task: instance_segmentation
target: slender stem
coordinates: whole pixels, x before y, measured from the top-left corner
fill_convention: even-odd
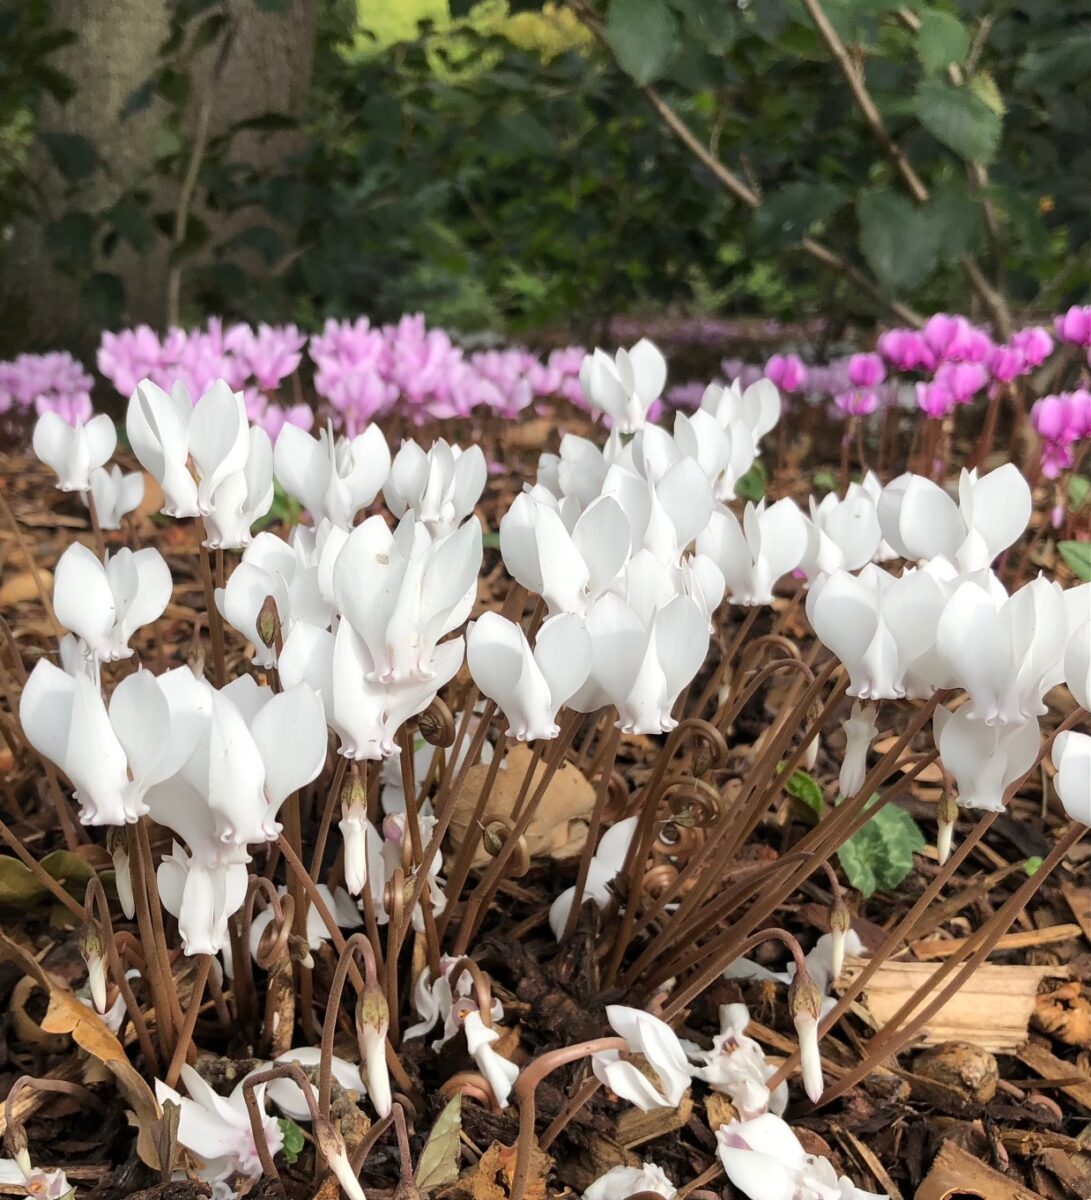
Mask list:
[[[320,876],[326,845],[333,818],[340,799],[342,787],[349,763],[349,759],[339,755],[332,782],[328,791],[317,837],[315,841],[311,862],[311,876],[317,880]]]
[[[208,982],[212,961],[212,955],[199,955],[196,974],[190,996],[189,1003],[165,1080],[167,1086],[173,1088],[176,1084],[187,1057],[195,1057],[192,1040],[200,1008]]]
[[[79,922],[84,919],[84,909],[41,865],[26,849],[22,842],[6,824],[0,819],[0,837],[13,851],[41,885],[46,888],[55,899],[70,911]]]
[[[603,764],[597,789],[595,802],[580,859],[571,906],[562,937],[562,941],[570,937],[575,930],[583,900],[591,862],[597,845],[604,812],[609,796],[609,787],[620,742],[620,728],[615,722],[608,737],[605,760]]]
[[[199,550],[200,566],[213,653],[213,674],[216,687],[221,689],[226,683],[226,670],[225,647],[223,619],[215,602],[214,586],[210,551],[202,540]],[[200,527],[203,534],[207,534],[202,520]]]
[[[169,960],[164,947],[158,939],[149,898],[147,878],[150,868],[145,859],[137,826],[127,826],[129,862],[138,927],[148,963],[147,973],[157,1020],[157,1035],[165,1056],[170,1057],[174,1043],[173,1007],[168,996],[174,982]]]

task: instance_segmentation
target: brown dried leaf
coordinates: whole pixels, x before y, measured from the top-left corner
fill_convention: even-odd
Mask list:
[[[531,857],[571,858],[580,853],[586,840],[587,825],[595,800],[595,789],[579,769],[566,763],[554,775],[524,835]],[[533,756],[528,746],[520,744],[508,751],[505,766],[498,771],[486,805],[482,824],[494,817],[511,817]],[[450,824],[450,838],[457,848],[465,839],[470,821],[489,773],[488,765],[479,764],[469,769]],[[534,766],[534,773],[528,796],[533,794],[545,772],[545,762],[537,761]],[[488,853],[479,845],[473,860],[475,867],[489,862]],[[480,830],[475,827],[470,836],[480,839]]]
[[[11,605],[41,598],[39,590],[32,571],[26,570],[10,575],[0,587],[0,605]],[[53,576],[48,570],[40,569],[40,574],[43,587],[49,592],[52,588]]]
[[[475,1165],[461,1176],[459,1182],[462,1187],[468,1189],[474,1200],[506,1200],[510,1197],[516,1159],[516,1149],[494,1142]],[[535,1145],[531,1152],[531,1160],[524,1195],[526,1200],[547,1200],[547,1179],[552,1159]]]
[[[1078,981],[1074,980],[1053,991],[1040,995],[1036,999],[1032,1021],[1036,1027],[1070,1045],[1084,1047],[1091,1045],[1091,1003]]]

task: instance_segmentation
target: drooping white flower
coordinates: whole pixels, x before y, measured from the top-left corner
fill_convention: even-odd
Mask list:
[[[403,865],[403,848],[408,832],[405,813],[387,814],[382,825],[383,839],[381,849],[383,868],[382,874],[373,877],[373,893],[378,923],[383,925],[389,918],[386,903],[386,884],[393,879],[395,871]],[[440,915],[447,905],[441,877],[442,860],[440,855],[436,855],[430,865],[427,879],[422,882],[419,872],[412,877],[411,883],[415,897],[411,918],[412,928],[419,933],[424,933],[422,902],[426,894],[434,914]],[[418,819],[422,845],[427,845],[437,824],[434,816],[421,814]]]
[[[1091,584],[1084,584],[1064,591],[1064,598],[1068,619],[1068,634],[1063,659],[1064,681],[1079,705],[1086,710],[1091,709]]]
[[[712,1051],[698,1051],[690,1055],[703,1065],[693,1072],[695,1077],[709,1084],[712,1089],[728,1096],[744,1121],[768,1111],[781,1115],[787,1105],[788,1089],[785,1081],[770,1093],[767,1082],[776,1072],[776,1067],[766,1061],[765,1053],[758,1043],[744,1034],[751,1018],[745,1004],[720,1005],[720,1032],[714,1037]]]
[[[568,701],[575,711],[589,712],[611,703],[619,710],[619,726],[624,732],[654,734],[671,730],[678,724],[671,711],[677,699],[699,670],[707,652],[709,632],[707,616],[691,597],[677,594],[664,603],[645,606],[642,612],[633,606],[641,600],[630,591],[628,601],[609,591],[596,602],[587,619],[587,630],[591,637],[591,670],[587,683]]]
[[[76,1194],[62,1169],[46,1169],[34,1168],[24,1150],[22,1159],[0,1158],[0,1184],[24,1189],[25,1194],[39,1200],[68,1200]]]
[[[612,496],[597,497],[579,516],[570,533],[557,509],[529,492],[517,496],[500,523],[500,546],[506,567],[518,583],[546,600],[550,615],[567,612],[585,616],[593,602],[614,582],[630,553],[630,527],[624,511]]]
[[[395,456],[383,489],[387,506],[395,517],[401,519],[408,511],[426,525],[434,538],[452,533],[473,511],[487,482],[487,465],[481,448],[475,444],[464,450],[441,439],[434,442],[427,452],[414,440],[406,439]]]
[[[914,561],[924,561],[943,556],[964,572],[986,568],[1023,533],[1030,516],[1032,503],[1029,485],[1014,464],[1008,463],[979,479],[976,472],[963,470],[959,482],[959,500],[957,504],[941,487],[924,477],[906,473],[885,487],[876,507],[883,537],[901,556]]]
[[[592,900],[601,909],[606,907],[610,898],[609,886],[623,868],[630,844],[635,833],[638,818],[633,817],[620,820],[603,834],[590,863],[583,896],[584,900]],[[574,886],[565,890],[554,900],[549,913],[549,923],[555,938],[560,941],[567,925],[576,890]]]
[[[372,502],[386,479],[391,467],[390,451],[380,428],[373,424],[355,438],[334,437],[332,429],[321,430],[317,439],[298,427],[288,424],[281,431],[274,450],[273,467],[277,482],[310,513],[313,524],[317,527],[324,519],[343,529],[351,529],[357,513]]]
[[[831,991],[837,977],[835,973],[839,954],[842,958],[844,954],[858,955],[865,949],[858,934],[850,928],[840,938],[840,947],[838,947],[838,935],[831,933],[821,935],[812,949],[805,957],[808,973],[821,995],[821,1017],[825,1017],[838,1001]],[[767,980],[789,984],[795,979],[796,967],[794,961],[788,963],[784,972],[775,972],[749,959],[740,958],[733,961],[723,972],[724,979],[746,979]]]
[[[861,699],[904,698],[910,691],[908,678],[915,665],[935,646],[937,622],[944,603],[944,593],[934,578],[922,570],[896,578],[873,564],[866,565],[857,577],[841,570],[817,579],[807,594],[806,613],[818,637],[843,663],[851,676],[847,694]]]
[[[1063,659],[1067,630],[1065,604],[1060,586],[1039,576],[1003,600],[976,582],[963,582],[945,606],[937,624],[937,649],[951,672],[951,678],[971,696],[969,715],[988,724],[1022,724],[1045,713],[1044,693],[1063,678]]]
[[[251,543],[251,526],[269,511],[274,497],[272,466],[272,443],[263,428],[251,427],[247,438],[248,456],[244,467],[228,476],[211,495],[207,511],[203,515],[208,536],[204,544],[210,548],[239,549]]]
[[[747,502],[741,524],[734,514],[722,508],[713,511],[706,527],[697,538],[697,551],[711,557],[724,575],[728,598],[731,602],[750,606],[772,604],[775,583],[800,565],[807,547],[807,526],[803,516],[792,500],[784,499],[767,508],[763,500],[758,506]]]
[[[519,1073],[518,1066],[494,1050],[494,1044],[501,1039],[497,1030],[486,1025],[479,1010],[475,1006],[467,1011],[461,1020],[469,1053],[475,1059],[478,1069],[488,1082],[500,1109],[508,1107],[508,1098]]]
[[[638,1064],[625,1058],[617,1051],[603,1051],[593,1055],[591,1061],[594,1075],[615,1093],[645,1111],[661,1107],[677,1107],[691,1082],[692,1070],[677,1035],[664,1021],[642,1010],[618,1005],[609,1005],[606,1009],[607,1019],[617,1034],[626,1040],[630,1054],[642,1056],[643,1062]]]
[[[861,493],[869,497],[876,509],[876,516],[878,517],[877,506],[883,491],[883,485],[873,470],[867,470],[860,482],[854,481],[850,482],[846,493],[848,497],[853,497]],[[900,557],[899,553],[882,537],[872,560],[878,563],[886,562]]]
[[[770,1112],[749,1120],[733,1122],[717,1129],[718,1152],[728,1180],[751,1200],[889,1200],[888,1196],[865,1192],[855,1187],[847,1177],[840,1176],[826,1158],[808,1154],[785,1121]]]
[[[866,777],[868,751],[877,731],[877,708],[875,704],[856,700],[853,705],[850,716],[841,722],[846,736],[846,746],[839,775],[839,789],[842,796],[853,797],[863,785]]]
[[[266,1096],[289,1118],[298,1123],[310,1123],[311,1112],[300,1086],[293,1078],[283,1077],[270,1081],[266,1086]],[[358,1066],[336,1055],[330,1055],[331,1075],[340,1087],[361,1097],[367,1094],[366,1085],[360,1073]],[[290,1049],[277,1056],[276,1064],[296,1063],[307,1072],[318,1068],[321,1060],[321,1048],[317,1046],[303,1046]],[[317,1103],[318,1091],[313,1084],[309,1084],[312,1095]]]
[[[316,889],[339,928],[350,929],[359,927],[364,922],[359,908],[345,889],[339,887],[332,890],[327,884],[316,884]],[[305,934],[309,949],[316,950],[331,938],[330,932],[316,906],[312,904],[308,906]],[[272,908],[265,908],[254,917],[250,929],[250,952],[256,959],[262,937],[274,918]],[[230,977],[234,972],[234,965],[230,960],[230,954],[225,954],[225,961]],[[276,889],[281,896],[287,895],[287,888],[282,885]]]
[[[88,654],[100,661],[111,661],[132,656],[128,641],[137,629],[154,622],[161,616],[170,599],[173,583],[169,568],[157,548],[147,548],[134,552],[124,547],[103,562],[83,544],[75,541],[63,553],[56,567],[53,601],[58,620],[82,640]]]
[[[428,1034],[438,1022],[442,1028],[441,1036],[431,1042],[432,1049],[438,1051],[458,1032],[459,1026],[455,1008],[456,999],[469,997],[473,989],[473,980],[468,972],[460,973],[457,985],[457,997],[451,992],[451,973],[461,959],[449,956],[440,956],[441,974],[433,981],[430,968],[425,966],[416,979],[413,992],[414,1008],[420,1020],[405,1030],[403,1037],[407,1040]],[[493,1023],[501,1021],[505,1013],[502,1002],[493,996],[490,1014]]]
[[[155,1081],[156,1096],[160,1103],[170,1100],[181,1108],[176,1140],[202,1162],[197,1177],[210,1184],[222,1183],[237,1174],[251,1180],[261,1178],[262,1169],[243,1093],[244,1081],[239,1083],[228,1097],[219,1096],[190,1065],[184,1065],[180,1075],[189,1095],[183,1096],[159,1080]],[[275,1155],[283,1147],[283,1135],[276,1119],[265,1112],[265,1084],[260,1084],[253,1090],[261,1120],[261,1132],[270,1155]]]
[[[173,672],[158,679],[143,669],[125,678],[115,689],[108,710],[97,684],[82,672],[73,676],[43,659],[34,667],[20,698],[20,724],[32,745],[71,779],[80,808],[80,822],[89,825],[121,825],[134,822],[149,811],[145,799],[148,791],[177,772],[194,749],[199,731],[182,707],[173,704],[163,683]]]
[[[1001,812],[1006,789],[1034,765],[1040,742],[1038,719],[1032,717],[1021,723],[990,725],[974,718],[966,705],[952,713],[941,707],[937,708],[933,719],[935,743],[944,767],[954,778],[958,789],[958,801],[964,807],[980,810]]]
[[[353,530],[337,558],[333,572],[333,587],[338,609],[355,630],[368,655],[367,678],[380,684],[427,681],[435,677],[438,640],[462,624],[473,606],[482,556],[482,536],[479,522],[474,517],[451,534],[433,541],[424,525],[406,517],[392,534],[382,517],[372,517]]]
[[[881,534],[874,501],[862,488],[840,499],[831,491],[817,504],[813,495],[809,499],[810,514],[807,549],[800,565],[808,579],[813,580],[819,573],[830,573],[836,570],[854,571],[873,559],[879,548]]]
[[[91,475],[111,457],[116,447],[116,431],[109,415],[99,414],[85,424],[79,421],[71,425],[55,412],[47,410],[38,417],[32,436],[32,445],[37,458],[58,475],[57,487],[63,491],[86,492],[91,486]]]
[[[103,467],[97,467],[90,472],[90,492],[100,527],[104,530],[116,530],[121,528],[122,517],[136,509],[143,500],[145,487],[143,474],[138,472],[124,473],[116,463],[109,471]]]
[[[644,427],[650,407],[661,395],[666,382],[667,368],[665,359],[656,346],[647,339],[642,339],[629,350],[619,349],[613,360],[599,348],[585,357],[580,370],[580,383],[585,397],[591,408],[607,416],[615,429],[624,434],[633,433]]]
[[[612,1168],[589,1185],[582,1195],[582,1200],[626,1200],[631,1195],[649,1191],[657,1193],[666,1200],[674,1200],[677,1190],[663,1171],[654,1163],[644,1162],[641,1167],[617,1166]]]
[[[555,719],[561,706],[584,684],[591,666],[591,638],[579,617],[565,612],[546,620],[537,633],[533,652],[522,627],[491,611],[470,626],[467,635],[467,661],[472,677],[484,696],[496,701],[509,723],[508,736],[520,741],[555,737],[561,731]]]
[[[157,888],[164,908],[178,919],[179,934],[184,953],[188,955],[213,955],[226,951],[230,945],[228,921],[244,904],[249,874],[245,862],[218,862],[214,857],[188,853],[180,843],[174,841],[171,854],[161,860],[156,873]],[[195,797],[183,795],[175,796],[179,801],[192,803]]]
[[[1052,751],[1052,761],[1058,771],[1053,782],[1068,818],[1080,824],[1091,826],[1091,736],[1080,732],[1064,731],[1055,740]]]

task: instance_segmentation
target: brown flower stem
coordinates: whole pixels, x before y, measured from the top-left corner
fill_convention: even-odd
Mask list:
[[[335,812],[340,801],[341,791],[349,763],[349,758],[338,755],[337,764],[331,784],[327,794],[319,829],[314,845],[311,861],[311,876],[316,879],[320,878],[322,863],[329,834]]]
[[[401,743],[401,775],[406,817],[406,823],[413,866],[417,867],[424,857],[416,795],[413,738],[410,728],[407,724],[402,726],[398,736]],[[429,878],[421,876],[418,869],[415,879],[414,895],[419,898],[423,926],[427,960],[432,971],[432,977],[437,979],[440,969],[440,947],[431,894]],[[393,933],[399,946],[405,930],[398,930]]]
[[[560,1048],[540,1056],[526,1065],[515,1082],[514,1089],[519,1105],[519,1131],[516,1146],[517,1151],[510,1192],[511,1200],[524,1200],[534,1140],[536,1117],[535,1092],[537,1085],[547,1076],[560,1067],[597,1053],[612,1050],[623,1052],[629,1048],[627,1042],[621,1037],[603,1037]]]
[[[196,972],[185,1015],[166,1076],[165,1083],[171,1088],[175,1087],[183,1066],[188,1058],[195,1060],[196,1054],[192,1041],[193,1035],[206,988],[212,963],[212,955],[199,955]]]
[[[602,767],[597,788],[595,802],[580,859],[571,906],[562,937],[562,941],[570,937],[575,930],[583,900],[591,862],[597,845],[604,812],[609,796],[609,786],[620,741],[620,728],[615,722],[608,736],[605,760]]]
[[[989,921],[973,934],[901,1007],[868,1044],[866,1056],[824,1093],[819,1103],[827,1103],[838,1097],[868,1075],[878,1063],[898,1053],[967,981],[991,952],[996,943],[1062,860],[1087,831],[1085,826],[1074,824],[1061,837],[1034,875],[1027,879]],[[928,993],[935,993],[922,1010],[914,1012]],[[933,991],[949,979],[945,987]],[[912,1013],[904,1026],[898,1027]]]
[[[885,939],[876,953],[869,958],[863,968],[846,988],[831,1012],[821,1020],[819,1027],[820,1038],[829,1032],[867,985],[881,967],[907,938],[946,884],[985,835],[999,814],[986,812],[931,882],[926,890]],[[767,1084],[771,1091],[798,1065],[799,1056],[796,1050],[779,1067]]]
[[[216,688],[221,688],[227,683],[224,629],[223,619],[215,602],[215,591],[212,571],[211,552],[203,542],[207,537],[207,531],[203,519],[198,522],[202,540],[198,552],[200,567],[213,654],[213,677]]]
[[[290,870],[296,873],[307,892],[310,900],[328,932],[330,938],[340,955],[345,949],[347,942],[329,909],[298,856],[284,838],[283,833],[278,838],[278,843]],[[414,1092],[413,1084],[388,1042],[387,1053],[388,1066],[402,1091],[408,1095]],[[355,962],[350,959],[347,970],[355,988],[359,991],[365,983]]]
[[[105,560],[106,556],[106,546],[92,489],[89,488],[83,495],[88,510],[93,537],[99,558]]]
[[[126,1014],[133,1026],[148,1071],[157,1076],[159,1072],[159,1060],[147,1027],[143,1012],[130,986],[121,958],[105,892],[99,876],[95,875],[89,880],[85,894],[84,916],[89,919],[96,913],[101,930],[110,970],[114,978],[126,1009]]]
[[[22,842],[6,823],[0,820],[0,836],[41,885],[79,921],[84,919],[84,909],[41,865],[26,849]]]
[[[168,1061],[173,1052],[176,1025],[171,997],[174,990],[174,979],[164,939],[159,936],[153,913],[153,905],[149,899],[150,887],[148,879],[153,870],[150,851],[145,859],[143,840],[139,834],[144,817],[135,825],[127,826],[129,862],[138,927],[148,961],[147,975],[156,1013],[157,1035],[164,1056]]]
[[[322,1026],[321,1049],[319,1069],[318,1110],[324,1114],[329,1114],[332,1080],[332,1068],[333,1048],[344,985],[350,967],[358,956],[363,960],[364,966],[363,988],[356,988],[358,994],[362,994],[364,988],[375,989],[379,988],[377,968],[373,949],[366,935],[357,932],[348,939],[340,953],[328,995],[325,1017]],[[364,1066],[364,1054],[361,1046],[360,1053],[360,1065]]]
[[[298,1063],[290,1062],[273,1065],[248,1077],[243,1084],[243,1094],[255,1147],[262,1169],[263,1176],[275,1180],[283,1197],[288,1198],[273,1156],[269,1150],[255,1093],[257,1087],[280,1078],[291,1078],[299,1088],[310,1113],[313,1128],[318,1124],[321,1116],[310,1081]],[[316,1142],[316,1155],[321,1159],[321,1151]]]
[[[710,700],[717,694],[725,677],[757,618],[759,611],[759,607],[753,606],[748,608],[745,616],[737,628],[734,638],[725,651],[720,661],[691,710],[690,715],[701,717]]]
[[[539,1138],[540,1149],[545,1153],[568,1124],[587,1104],[602,1086],[601,1081],[591,1075],[582,1084],[562,1110]]]

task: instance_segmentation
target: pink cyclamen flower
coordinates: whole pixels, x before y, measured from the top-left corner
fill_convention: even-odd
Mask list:
[[[920,382],[915,385],[917,403],[922,412],[930,418],[939,419],[947,416],[954,408],[957,402],[950,389],[942,380],[934,380],[927,383]]]
[[[922,336],[938,362],[965,362],[980,363],[986,360],[992,344],[987,334],[972,325],[965,317],[939,313],[929,319],[922,332]]]
[[[866,416],[876,411],[880,401],[879,394],[874,388],[866,387],[859,387],[838,394],[834,398],[835,405],[845,416]]]
[[[899,371],[906,372],[920,369],[933,370],[936,364],[936,356],[922,335],[915,330],[905,329],[893,329],[880,334],[877,344],[877,349],[884,359]]]
[[[1041,365],[1054,350],[1054,339],[1044,327],[1036,326],[1017,331],[1011,337],[1010,346],[1022,355],[1028,368],[1032,369]]]
[[[1064,313],[1055,318],[1054,325],[1057,336],[1063,341],[1086,348],[1091,348],[1091,305],[1073,305]]]
[[[965,404],[970,402],[974,396],[985,387],[988,381],[988,372],[982,364],[975,362],[945,362],[937,370],[934,377],[934,382],[942,384],[947,388],[956,404]]]
[[[766,364],[764,373],[767,378],[782,390],[788,392],[797,392],[805,386],[807,378],[807,368],[797,354],[783,355],[777,354],[770,358]]]
[[[882,358],[877,353],[859,353],[851,356],[848,366],[848,376],[850,381],[855,388],[874,388],[885,380],[886,373]]]

